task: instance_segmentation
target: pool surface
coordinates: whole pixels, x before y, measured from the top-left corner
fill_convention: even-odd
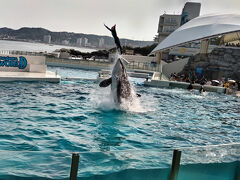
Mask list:
[[[13,177],[38,177],[56,179],[68,178],[72,152],[80,152],[79,177],[90,177],[94,175],[104,175],[128,169],[141,169],[168,168],[171,161],[172,149],[176,147],[180,148],[235,143],[240,143],[240,99],[232,96],[214,93],[206,93],[200,94],[196,91],[192,92],[180,89],[162,89],[143,86],[143,79],[130,78],[135,90],[143,96],[136,100],[136,104],[128,109],[117,109],[111,101],[110,96],[110,88],[99,88],[98,84],[92,81],[85,80],[71,81],[63,81],[59,84],[45,83],[31,83],[23,82],[1,83],[0,96],[0,178],[9,175]],[[97,72],[77,70],[77,69],[58,68],[61,77],[74,77],[93,78],[97,77]],[[185,163],[195,161],[189,158]],[[49,68],[53,72],[57,68]],[[239,159],[229,158],[234,161]]]

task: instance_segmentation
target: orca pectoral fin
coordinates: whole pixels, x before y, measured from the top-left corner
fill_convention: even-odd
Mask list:
[[[104,81],[100,82],[99,86],[101,87],[105,87],[109,86],[112,82],[112,78],[108,78],[110,79],[102,80]]]

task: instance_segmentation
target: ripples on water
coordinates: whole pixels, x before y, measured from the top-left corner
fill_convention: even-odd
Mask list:
[[[110,88],[99,88],[97,84],[91,81],[63,81],[59,84],[45,83],[27,83],[23,82],[1,83],[0,96],[0,148],[3,154],[9,151],[13,151],[20,158],[13,165],[24,163],[21,167],[27,167],[32,165],[27,157],[31,156],[44,157],[42,161],[45,166],[41,167],[41,163],[33,169],[29,170],[25,174],[32,173],[41,177],[55,177],[55,171],[51,172],[43,172],[42,168],[51,165],[51,156],[57,156],[63,160],[68,165],[54,168],[59,171],[61,176],[67,175],[70,162],[70,158],[64,159],[61,154],[68,155],[74,152],[109,152],[110,154],[94,153],[83,156],[82,160],[86,165],[82,165],[81,172],[83,176],[92,174],[96,167],[103,168],[102,173],[111,172],[125,167],[129,168],[140,167],[144,161],[143,167],[157,166],[153,158],[154,154],[150,157],[138,156],[136,152],[148,152],[147,149],[156,149],[191,146],[223,144],[230,143],[239,142],[240,133],[239,129],[240,125],[240,109],[239,107],[240,99],[235,97],[213,93],[205,93],[201,94],[180,89],[163,89],[143,87],[143,80],[131,78],[136,91],[143,96],[139,99],[140,105],[130,111],[125,111],[114,108],[110,98]],[[59,73],[66,75],[70,72],[79,76],[87,76],[94,77],[97,73],[77,70],[61,69]],[[101,159],[101,167],[94,163],[93,159],[97,159]],[[7,170],[3,168],[0,172],[0,174],[4,174]],[[129,150],[134,150],[135,153],[125,153]],[[136,161],[135,165],[130,165],[132,160]],[[47,156],[49,151],[49,159],[44,160]],[[28,156],[23,155],[24,152],[28,152]],[[114,166],[118,166],[115,170],[111,169]],[[0,166],[5,167],[4,162]],[[163,160],[160,166],[164,166]],[[119,152],[111,154],[114,151]]]

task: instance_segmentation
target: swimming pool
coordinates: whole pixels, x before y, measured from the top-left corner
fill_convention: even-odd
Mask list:
[[[115,109],[109,100],[109,88],[99,88],[95,82],[87,80],[69,81],[63,81],[59,84],[45,83],[29,83],[23,82],[1,83],[0,98],[0,177],[37,177],[59,179],[68,178],[72,152],[81,152],[80,158],[79,177],[87,177],[103,174],[103,175],[128,169],[143,169],[168,168],[171,160],[171,153],[168,149],[190,147],[235,143],[240,143],[240,110],[239,105],[240,99],[236,97],[214,93],[207,93],[201,94],[180,89],[163,89],[143,87],[143,79],[130,78],[136,91],[142,95],[138,100],[138,104],[128,111]],[[97,77],[97,72],[77,70],[78,69],[59,68],[59,74],[63,77],[70,77],[74,76],[86,78],[93,78]],[[189,158],[186,163],[196,160]],[[215,159],[212,163],[218,162],[218,156]],[[57,68],[49,68],[53,72]]]

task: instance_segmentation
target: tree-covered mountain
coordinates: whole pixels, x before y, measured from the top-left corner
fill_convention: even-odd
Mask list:
[[[0,28],[0,38],[3,39],[19,40],[28,41],[44,42],[44,36],[49,35],[51,36],[51,43],[54,44],[62,44],[64,41],[69,43],[69,45],[76,45],[77,43],[77,39],[80,38],[88,38],[88,43],[92,45],[90,46],[98,47],[99,43],[99,41],[102,37],[104,40],[104,46],[107,47],[111,47],[115,46],[113,38],[109,36],[104,36],[89,34],[78,33],[68,32],[53,32],[43,28],[34,28],[24,27],[16,30],[4,27],[5,28]],[[150,41],[138,41],[127,39],[120,39],[121,42],[123,46],[129,45],[133,47],[141,47],[150,45],[154,42]]]

